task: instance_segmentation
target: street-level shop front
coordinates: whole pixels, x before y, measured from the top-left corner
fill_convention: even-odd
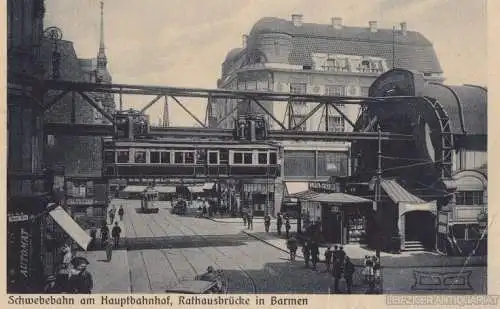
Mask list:
[[[242,180],[240,183],[240,203],[242,211],[252,211],[253,216],[261,217],[267,214],[274,214],[275,188],[274,179],[257,179],[253,180]]]
[[[7,260],[8,276],[14,276],[24,284],[22,288],[17,287],[15,292],[8,289],[8,293],[41,293],[44,283],[44,279],[47,275],[54,274],[58,269],[61,259],[60,255],[62,245],[73,242],[85,251],[91,240],[88,234],[74,221],[66,210],[54,203],[49,203],[47,199],[39,198],[16,198],[9,201],[9,207],[7,215],[7,235],[8,247]]]
[[[324,193],[320,193],[309,190],[290,195],[290,197],[299,199],[301,207],[302,226],[305,231],[315,223],[319,223],[323,242],[340,244],[363,243],[366,241],[366,235],[369,230],[369,225],[373,219],[372,201],[367,199],[340,192]]]

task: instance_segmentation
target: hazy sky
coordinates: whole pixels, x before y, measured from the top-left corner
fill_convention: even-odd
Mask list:
[[[304,22],[329,23],[331,17],[341,17],[345,26],[368,26],[368,20],[377,20],[380,28],[389,28],[406,20],[409,30],[419,31],[433,43],[448,84],[487,84],[487,31],[486,0],[278,0],[104,0],[105,14],[105,41],[109,69],[116,83],[214,88],[220,75],[222,62],[230,49],[241,46],[241,36],[249,32],[253,24],[262,17],[270,16],[288,19],[292,13],[303,13]],[[47,12],[44,26],[57,26],[62,29],[65,39],[74,42],[77,55],[82,58],[95,57],[98,51],[99,35],[99,0],[46,0]],[[172,125],[187,124],[189,117],[177,107],[170,110]],[[139,102],[148,103],[149,97],[127,98],[123,99],[126,106],[135,106]],[[197,116],[204,117],[204,110],[200,104],[189,102],[188,106]],[[158,117],[162,106],[158,105],[150,111],[154,123]]]

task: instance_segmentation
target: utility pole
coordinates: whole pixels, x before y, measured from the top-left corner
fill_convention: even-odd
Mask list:
[[[393,27],[393,32],[392,49],[392,69],[396,68],[395,67],[395,47],[396,33],[396,29],[394,25]]]
[[[380,124],[377,125],[378,137],[378,142],[377,161],[378,159],[377,167],[377,171],[375,189],[375,193],[376,213],[375,213],[377,229],[376,257],[380,262],[381,240],[381,229],[382,225],[380,221],[380,213],[381,191],[382,169],[382,140]]]

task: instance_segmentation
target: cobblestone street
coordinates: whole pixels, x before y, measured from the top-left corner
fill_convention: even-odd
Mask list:
[[[89,268],[93,275],[96,283],[96,293],[110,291],[128,293],[160,293],[184,279],[192,279],[195,275],[203,273],[209,265],[223,270],[227,280],[229,293],[328,293],[332,283],[331,276],[323,272],[323,265],[316,271],[305,268],[302,261],[290,262],[287,253],[242,232],[242,226],[237,224],[225,224],[206,219],[172,215],[168,206],[159,202],[160,210],[158,214],[138,214],[135,209],[140,207],[140,202],[132,200],[114,200],[115,205],[125,205],[125,220],[121,222],[123,239],[120,248],[113,253],[113,260],[109,263],[104,262],[105,251],[95,251],[87,253],[87,257],[92,260]]]
[[[92,261],[89,268],[95,278],[95,293],[123,292],[144,293],[161,293],[181,280],[190,279],[204,272],[209,265],[224,270],[230,293],[328,293],[332,287],[332,277],[326,273],[324,264],[320,264],[317,271],[306,269],[300,256],[295,262],[290,262],[285,246],[285,240],[280,238],[274,233],[265,234],[262,222],[256,221],[253,230],[246,230],[238,220],[212,220],[190,216],[179,216],[171,214],[167,203],[157,202],[158,214],[138,214],[135,209],[140,208],[140,202],[135,200],[115,200],[114,205],[123,205],[125,209],[124,221],[120,223],[123,231],[120,248],[113,253],[113,261],[104,263],[105,251],[92,251],[85,254]],[[384,291],[392,293],[425,292],[426,288],[417,292],[412,288],[415,284],[414,271],[435,272],[461,272],[469,276],[471,289],[461,289],[461,293],[486,291],[486,267],[480,265],[485,261],[477,260],[469,261],[469,266],[465,267],[462,260],[440,256],[430,253],[422,253],[405,256],[383,256],[384,266]],[[361,260],[364,255],[371,253],[361,248],[353,246],[346,246],[346,250],[357,266],[354,281],[353,293],[365,293],[366,289],[361,282]],[[448,262],[449,267],[439,267]],[[454,293],[451,289],[445,293]]]

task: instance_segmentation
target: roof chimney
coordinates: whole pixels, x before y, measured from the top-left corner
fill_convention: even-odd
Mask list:
[[[341,29],[342,27],[342,18],[338,17],[334,17],[331,19],[332,25],[334,28],[335,29]]]
[[[401,33],[402,35],[406,35],[407,33],[407,24],[406,22],[402,22],[400,23],[401,29]]]
[[[377,26],[377,21],[369,21],[369,28],[371,32],[376,32],[378,31]]]
[[[242,35],[242,47],[245,48],[247,47],[248,35]]]
[[[303,15],[301,14],[292,14],[292,22],[294,26],[299,27],[302,25],[302,21]]]

